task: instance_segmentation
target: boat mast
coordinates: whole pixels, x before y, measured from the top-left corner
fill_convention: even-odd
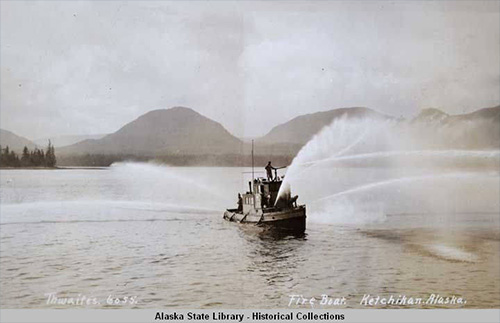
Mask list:
[[[255,190],[253,186],[255,185],[254,174],[254,141],[252,138],[252,179],[251,190],[253,201],[253,205],[255,209],[255,196],[254,192]]]
[[[252,157],[252,186],[254,182],[254,140],[252,140],[252,151],[251,149]]]

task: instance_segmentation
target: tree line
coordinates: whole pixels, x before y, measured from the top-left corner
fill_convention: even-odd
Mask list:
[[[25,146],[20,156],[12,150],[11,151],[7,145],[5,149],[0,146],[0,165],[3,167],[47,167],[52,168],[56,166],[57,160],[55,154],[55,149],[50,140],[46,150],[35,148],[34,150],[30,150]]]

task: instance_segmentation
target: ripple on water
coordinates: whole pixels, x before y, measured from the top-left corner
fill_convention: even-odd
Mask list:
[[[291,291],[309,296],[328,294],[349,294],[352,300],[360,299],[364,294],[401,293],[408,295],[426,295],[430,292],[464,294],[470,301],[470,307],[500,307],[498,251],[499,234],[496,227],[491,226],[474,233],[448,233],[430,229],[390,227],[391,223],[366,226],[316,224],[308,221],[307,234],[301,237],[267,235],[223,222],[219,214],[196,212],[173,213],[168,210],[153,212],[136,208],[120,208],[121,202],[114,199],[113,203],[66,203],[63,207],[55,203],[43,209],[30,208],[25,215],[23,205],[8,210],[12,221],[53,221],[42,225],[1,225],[0,277],[8,278],[1,281],[1,308],[46,307],[43,293],[65,291],[69,296],[102,291],[118,294],[128,293],[139,296],[138,308],[178,307],[229,308],[281,308],[287,305],[286,297]],[[90,193],[108,194],[102,190],[103,185],[125,200],[124,205],[133,203],[159,181],[154,175],[146,188],[138,178],[117,177],[116,173],[103,172],[98,175],[90,173],[79,174],[92,189],[83,193],[75,183],[75,193],[69,197],[67,191],[41,185],[39,195],[50,189],[50,195],[69,199],[87,198]],[[180,197],[168,186],[162,186],[158,193],[162,199]],[[231,169],[224,169],[213,182],[225,181]],[[27,197],[33,184],[32,177],[26,177]],[[415,216],[410,219],[416,223],[426,218]],[[195,193],[188,201],[197,201]],[[349,307],[359,307],[355,301]],[[64,223],[66,217],[74,222]],[[205,169],[196,176],[204,176]],[[149,207],[144,201],[140,206]]]

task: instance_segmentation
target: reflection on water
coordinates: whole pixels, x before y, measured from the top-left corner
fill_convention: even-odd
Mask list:
[[[242,229],[242,235],[249,245],[249,252],[247,256],[251,262],[247,269],[248,272],[255,273],[262,277],[270,290],[269,295],[271,299],[279,299],[281,295],[276,295],[272,289],[277,286],[283,286],[293,287],[293,277],[298,268],[302,268],[306,260],[301,250],[307,241],[306,234],[293,234],[281,233],[274,230],[265,230],[256,231],[254,226],[252,229]]]
[[[287,308],[290,295],[321,298],[322,294],[349,299],[346,307],[361,308],[360,301],[364,294],[385,296],[401,294],[425,298],[432,293],[449,296],[454,295],[467,298],[466,308],[498,308],[500,304],[500,221],[498,213],[461,213],[433,214],[412,212],[387,214],[385,222],[349,223],[322,223],[313,219],[318,215],[309,213],[307,231],[303,234],[295,236],[223,221],[221,210],[235,203],[235,193],[244,186],[239,169],[177,169],[176,175],[204,179],[205,183],[218,182],[217,194],[204,195],[207,185],[199,185],[187,193],[168,183],[155,183],[157,170],[140,181],[122,170],[94,171],[90,170],[44,171],[2,171],[0,196],[2,200],[0,222],[0,304],[2,308],[68,308],[67,305],[47,305],[45,293],[55,293],[62,297],[76,297],[80,294],[104,300],[109,296],[137,296],[138,303],[128,308]],[[104,304],[89,308],[114,307]],[[447,307],[438,305],[424,305],[423,307]]]

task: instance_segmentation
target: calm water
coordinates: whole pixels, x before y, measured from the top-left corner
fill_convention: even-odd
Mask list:
[[[425,298],[432,293],[448,296],[455,295],[465,297],[468,308],[498,308],[500,304],[500,230],[498,204],[498,173],[445,173],[433,179],[411,174],[401,181],[390,178],[399,174],[388,174],[381,170],[359,168],[308,176],[294,182],[292,189],[300,195],[299,201],[308,207],[307,232],[301,236],[278,236],[222,220],[222,209],[235,206],[237,192],[246,188],[241,168],[174,168],[137,164],[127,164],[104,169],[41,170],[1,170],[0,256],[1,292],[1,308],[45,308],[70,306],[47,305],[47,293],[55,293],[59,297],[95,297],[103,304],[86,306],[91,308],[114,307],[106,304],[107,296],[136,296],[137,304],[120,306],[127,308],[287,308],[291,293],[320,298],[322,294],[347,298],[347,307],[358,307],[363,294],[387,296],[391,294]],[[433,199],[426,196],[431,189]]]

